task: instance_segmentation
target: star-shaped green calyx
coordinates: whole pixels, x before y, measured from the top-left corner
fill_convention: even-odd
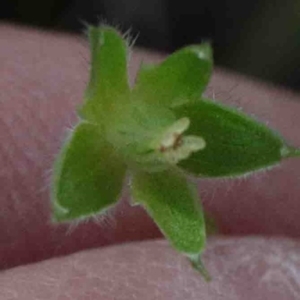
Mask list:
[[[285,157],[293,156],[296,150],[286,145],[282,138],[263,125],[233,109],[228,108],[204,98],[202,95],[209,81],[213,65],[211,46],[206,44],[188,46],[174,53],[158,65],[143,65],[138,73],[135,86],[129,87],[127,72],[129,45],[114,28],[107,26],[94,27],[90,26],[88,30],[91,53],[90,79],[84,96],[85,100],[79,111],[81,119],[65,143],[55,164],[52,189],[53,220],[59,222],[85,219],[103,213],[118,202],[126,174],[130,177],[133,204],[140,204],[145,208],[174,247],[189,258],[195,268],[208,278],[200,257],[205,246],[206,234],[203,212],[195,184],[189,181],[186,175],[213,177],[225,176],[230,177],[244,174],[275,165]]]

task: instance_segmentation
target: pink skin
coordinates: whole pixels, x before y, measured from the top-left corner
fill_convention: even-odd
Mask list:
[[[100,225],[90,222],[74,228],[67,225],[54,226],[50,221],[49,181],[52,164],[67,129],[72,127],[77,121],[75,109],[82,101],[82,96],[88,77],[88,47],[78,36],[56,34],[0,25],[0,59],[1,63],[0,74],[0,167],[1,204],[0,219],[0,269],[37,261],[90,248],[117,243],[160,237],[160,232],[141,208],[128,206],[127,196],[121,202]],[[61,265],[67,264],[64,275],[74,286],[79,279],[83,290],[94,284],[87,279],[91,277],[89,269],[97,262],[100,270],[97,279],[103,274],[109,274],[108,283],[115,281],[115,287],[104,291],[98,299],[134,299],[136,286],[136,299],[154,299],[151,283],[162,288],[156,289],[157,299],[198,299],[208,288],[195,281],[199,279],[179,256],[164,243],[147,242],[90,251],[29,266],[14,269],[0,274],[0,299],[94,299],[92,295],[80,296],[80,291],[63,295],[69,287],[55,285],[56,296],[51,295],[42,297],[40,293],[47,295],[46,282],[51,276],[49,269],[55,272],[54,281],[59,279],[57,272]],[[245,179],[225,180],[200,180],[199,189],[205,206],[216,219],[223,233],[229,235],[281,235],[299,238],[300,234],[299,202],[300,188],[298,181],[300,173],[300,159],[290,159],[271,171],[260,173]],[[300,145],[299,127],[300,97],[290,92],[262,84],[222,70],[217,70],[207,91],[208,95],[229,104],[242,108],[278,131],[293,145]],[[237,242],[242,248],[243,258],[251,253],[252,245],[250,238],[235,239],[229,238],[224,251],[217,238],[208,244],[214,253],[210,255],[207,251],[209,267],[222,273],[229,266],[224,267],[218,260],[226,261],[229,265],[235,261],[234,253]],[[244,292],[239,291],[237,295],[244,295],[237,299],[261,299],[248,291],[256,285],[262,286],[264,298],[276,299],[266,285],[249,279],[253,260],[245,270],[241,269],[221,283],[228,287],[238,288],[240,274],[246,283]],[[285,259],[285,250],[299,260],[300,245],[297,241],[263,240],[253,240],[255,249],[261,249],[262,257],[270,245],[281,248],[278,259]],[[292,274],[274,270],[270,273],[286,282],[287,294],[278,294],[279,299],[300,299],[293,296],[300,288]],[[132,79],[141,61],[159,61],[163,56],[136,50],[132,56],[130,73]],[[79,261],[88,269],[82,273],[73,267]],[[102,283],[108,285],[102,278],[95,286],[95,292],[100,295]],[[132,271],[133,276],[121,283],[121,275]],[[28,295],[22,294],[21,282],[28,286]],[[258,268],[262,259],[257,254],[254,261]],[[215,286],[221,295],[227,288]],[[178,278],[172,281],[169,275],[177,273]],[[224,299],[215,293],[210,299]],[[103,269],[101,264],[102,260],[110,263]],[[140,262],[130,265],[128,261],[135,259]],[[29,284],[36,284],[30,295]],[[176,265],[174,270],[169,271],[171,262]],[[300,266],[295,264],[295,271],[299,274]],[[28,274],[35,279],[26,281]],[[268,270],[270,266],[262,264],[266,269],[262,274]],[[100,256],[92,263],[91,258]],[[125,264],[124,270],[118,271]],[[213,277],[218,275],[214,270]]]
[[[0,299],[19,300],[55,300],[130,300],[134,299],[157,300],[203,300],[300,300],[300,257],[299,253],[300,242],[286,239],[246,238],[218,238],[210,239],[204,258],[213,278],[210,283],[205,282],[190,266],[186,259],[171,249],[165,240],[138,242],[86,251],[81,252],[61,258],[56,258],[27,266],[17,267],[0,274]]]

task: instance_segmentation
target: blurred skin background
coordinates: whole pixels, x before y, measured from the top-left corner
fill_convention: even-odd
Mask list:
[[[255,0],[250,1],[230,0],[226,1],[214,0],[185,1],[159,0],[144,1],[138,0],[2,0],[0,6],[0,16],[2,21],[25,24],[36,27],[48,28],[52,30],[80,32],[84,29],[83,22],[95,24],[104,19],[110,24],[117,24],[125,31],[131,27],[133,36],[138,36],[136,45],[149,49],[169,52],[188,44],[209,40],[213,43],[216,65],[300,91],[300,0]]]

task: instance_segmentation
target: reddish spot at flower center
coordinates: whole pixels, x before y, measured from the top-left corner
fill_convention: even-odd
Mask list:
[[[172,146],[168,147],[167,147],[163,145],[160,146],[159,151],[163,153],[170,149],[170,148],[174,150],[175,150],[181,146],[183,142],[182,137],[182,135],[177,133],[174,133],[173,135],[174,141]]]

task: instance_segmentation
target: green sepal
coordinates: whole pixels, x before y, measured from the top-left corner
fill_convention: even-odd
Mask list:
[[[202,208],[197,193],[196,186],[187,180],[183,174],[177,170],[170,169],[156,173],[137,173],[133,176],[131,188],[132,189],[133,203],[137,203],[143,205],[165,236],[178,251],[188,256],[189,255],[195,256],[202,252],[204,248],[206,239],[205,224]]]
[[[177,107],[173,110],[178,118],[184,117],[188,117],[191,123],[187,133],[200,136],[206,141],[206,148],[193,154],[185,160],[180,162],[179,166],[191,173],[198,176],[214,177],[231,176],[236,176],[262,169],[278,164],[281,160],[289,154],[289,148],[281,137],[264,125],[234,109],[223,106],[207,99],[202,100]]]
[[[66,142],[55,165],[54,172],[52,197],[53,207],[53,220],[57,222],[66,221],[70,221],[76,219],[82,219],[102,212],[110,206],[116,203],[121,192],[125,171],[125,166],[115,154],[111,146],[103,139],[103,135],[100,128],[86,122],[82,122],[77,125],[69,139]]]
[[[212,278],[202,261],[201,256],[202,255],[197,255],[193,256],[188,256],[188,258],[193,268],[200,273],[207,282],[209,282],[213,279]]]
[[[150,103],[154,105],[163,105],[167,107],[171,107],[191,101],[193,99],[199,99],[207,85],[211,75],[213,63],[212,54],[212,49],[208,43],[202,43],[204,44],[188,46],[179,50],[171,55],[159,65],[153,66],[142,65],[137,77],[136,83],[133,92],[133,98],[138,101],[142,101]]]
[[[90,80],[87,88],[85,92],[85,102],[80,111],[81,116],[85,119],[94,123],[101,123],[103,118],[117,107],[123,103],[127,104],[129,101],[129,86],[127,72],[127,66],[128,46],[126,40],[122,38],[119,32],[113,28],[108,26],[99,26],[101,27],[88,26],[88,35],[90,46],[91,55],[90,70]]]

